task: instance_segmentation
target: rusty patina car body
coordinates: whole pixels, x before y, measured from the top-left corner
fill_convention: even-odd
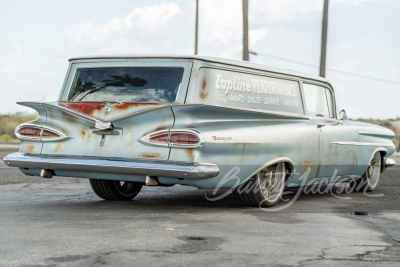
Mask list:
[[[234,188],[258,179],[262,190],[260,202],[273,195],[274,199],[265,201],[268,207],[276,203],[275,196],[280,196],[284,186],[277,185],[276,180],[282,180],[287,187],[303,186],[308,184],[329,183],[333,176],[359,180],[396,163],[388,157],[394,152],[393,132],[379,126],[346,120],[343,112],[339,114],[332,85],[324,79],[249,63],[201,57],[167,56],[97,56],[71,59],[67,73],[59,98],[56,102],[22,102],[18,104],[35,109],[39,115],[37,120],[20,125],[15,132],[22,142],[20,152],[6,156],[4,161],[8,166],[17,167],[27,175],[47,177],[60,176],[88,178],[99,183],[91,185],[97,194],[106,199],[119,199],[110,186],[106,186],[111,193],[101,193],[101,181],[116,181],[117,191],[123,195],[123,182],[127,185],[188,185],[206,189],[223,188]],[[277,194],[263,192],[268,188],[279,187]],[[290,175],[276,175],[283,170],[289,171]],[[254,201],[243,199],[245,203],[253,205]],[[370,184],[368,189],[373,190],[377,184]],[[301,175],[308,171],[307,179]],[[129,94],[136,95],[131,100]]]

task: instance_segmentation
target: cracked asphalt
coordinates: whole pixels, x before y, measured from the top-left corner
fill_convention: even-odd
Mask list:
[[[277,212],[270,212],[254,208],[242,207],[231,195],[219,201],[209,201],[204,197],[207,192],[186,186],[160,187],[146,187],[133,202],[107,202],[100,199],[93,193],[87,180],[58,177],[49,179],[26,177],[16,169],[8,168],[1,161],[0,169],[0,266],[135,266],[139,265],[194,266],[268,265],[303,266],[339,265],[362,266],[376,265],[383,266],[398,266],[400,261],[400,166],[392,168],[382,175],[378,188],[369,196],[359,193],[333,195],[329,193],[321,194],[303,194],[289,207]],[[10,147],[0,151],[0,157],[12,152]],[[365,216],[353,215],[355,211],[365,211],[369,214]]]

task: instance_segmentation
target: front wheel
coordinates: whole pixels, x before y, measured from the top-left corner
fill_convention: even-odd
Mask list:
[[[138,195],[144,183],[132,182],[127,182],[108,180],[90,179],[90,184],[94,192],[101,198],[105,200],[118,201],[126,201],[131,200]]]
[[[378,183],[381,171],[381,156],[380,152],[376,152],[372,158],[366,171],[361,178],[356,181],[356,184],[355,191],[360,192],[364,191],[371,192],[376,188]]]
[[[285,167],[285,163],[282,162],[266,168],[258,172],[254,177],[244,184],[235,189],[234,194],[237,199],[243,204],[248,206],[265,207],[271,207],[275,205],[280,199],[283,193],[285,186],[286,176]]]

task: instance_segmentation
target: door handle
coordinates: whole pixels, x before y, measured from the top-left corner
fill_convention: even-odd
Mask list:
[[[324,124],[317,124],[317,127],[320,128],[324,127],[326,125]]]

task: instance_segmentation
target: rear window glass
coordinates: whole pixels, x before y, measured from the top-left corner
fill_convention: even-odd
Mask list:
[[[117,67],[113,68],[94,68],[78,69],[75,76],[68,99],[68,101],[74,102],[85,101],[109,101],[132,102],[170,103],[175,102],[181,85],[184,69],[180,68],[152,67]]]
[[[300,114],[304,114],[299,82],[295,81],[250,74],[206,68],[201,68],[194,99],[195,103],[200,103],[223,106],[244,108]]]

